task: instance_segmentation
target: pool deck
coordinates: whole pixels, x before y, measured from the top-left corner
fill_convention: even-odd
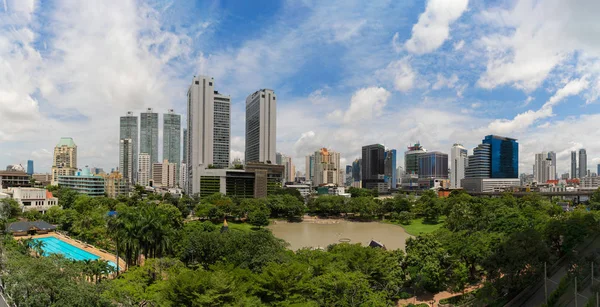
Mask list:
[[[18,240],[29,239],[35,239],[42,238],[53,237],[68,243],[74,246],[97,256],[104,260],[111,261],[117,264],[117,257],[111,253],[105,252],[93,246],[58,233],[49,233],[47,234],[33,235],[14,237]],[[125,261],[121,258],[119,258],[119,262],[120,272],[124,272],[126,269]]]

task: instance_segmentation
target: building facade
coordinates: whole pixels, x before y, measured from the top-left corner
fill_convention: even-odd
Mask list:
[[[385,159],[384,164],[384,181],[388,184],[391,189],[397,189],[397,179],[396,168],[397,152],[394,148],[389,150],[385,151],[384,158]]]
[[[315,163],[315,158],[314,154],[310,154],[312,155],[306,156],[305,167],[305,174],[306,180],[312,182],[314,181]]]
[[[60,188],[61,187],[69,188],[79,193],[94,197],[99,196],[104,196],[105,192],[104,177],[94,175],[90,172],[89,168],[85,167],[82,171],[78,171],[74,176],[60,176],[58,184]]]
[[[152,178],[154,187],[162,187],[171,188],[176,187],[177,181],[177,169],[178,165],[175,163],[171,163],[166,159],[161,163],[154,163],[152,169],[152,174],[153,174]]]
[[[582,148],[582,149],[579,150],[579,178],[582,178],[587,177],[587,155],[586,150]]]
[[[188,194],[200,193],[200,172],[204,169],[211,167],[222,168],[228,167],[229,163],[230,129],[230,98],[220,94],[214,90],[214,79],[206,76],[195,76],[188,90],[187,113],[187,136],[185,141],[187,145],[185,149],[186,153],[187,177],[187,185],[185,189]]]
[[[148,186],[151,178],[152,165],[150,155],[147,153],[140,153],[138,159],[138,175],[137,184],[138,184],[144,187]]]
[[[10,187],[30,187],[31,183],[29,177],[26,172],[4,171],[0,171],[0,184],[2,189],[6,189]]]
[[[487,135],[482,142],[484,144],[490,144],[490,155],[491,160],[490,169],[490,178],[519,178],[518,167],[519,152],[518,147],[518,143],[516,139],[494,135]]]
[[[30,177],[31,176],[34,174],[34,161],[32,160],[28,160],[27,163],[27,173]]]
[[[281,155],[281,162],[284,167],[284,171],[283,182],[294,182],[295,180],[295,167],[293,163],[292,157],[289,157],[285,155]]]
[[[134,164],[133,153],[133,141],[130,139],[120,139],[119,156],[119,171],[122,175],[123,179],[124,179],[128,186],[133,185],[134,181],[134,172],[133,174],[134,167],[133,162]]]
[[[571,151],[571,179],[578,178],[577,167],[577,152],[575,151]]]
[[[133,170],[132,171],[132,178],[134,182],[137,177],[137,168],[138,164],[137,160],[139,152],[138,151],[139,134],[138,131],[138,117],[133,115],[133,112],[127,112],[128,115],[120,117],[120,140],[125,139],[130,139],[131,141],[133,158],[132,163]]]
[[[461,180],[465,178],[465,171],[468,164],[468,153],[467,149],[460,144],[454,144],[451,150],[450,159],[450,189],[459,189],[462,187]]]
[[[58,206],[58,199],[52,195],[53,194],[45,189],[39,188],[35,188],[22,187],[18,188],[10,188],[8,193],[12,194],[12,198],[18,202],[22,212],[35,210],[45,214],[48,209],[54,206]]]
[[[427,150],[422,147],[419,142],[412,146],[408,147],[408,149],[405,153],[404,157],[405,159],[405,165],[404,169],[407,174],[414,174],[418,175],[419,171],[419,164],[418,159],[419,155],[425,153]]]
[[[352,174],[353,182],[361,182],[362,178],[362,159],[355,159],[352,163]]]
[[[159,161],[158,150],[159,118],[158,113],[153,112],[153,108],[148,108],[146,112],[140,114],[140,153],[146,153],[150,155],[151,163],[156,163]]]
[[[181,160],[181,115],[175,113],[173,109],[169,109],[167,113],[163,114],[163,160],[167,160],[171,163],[179,164]]]
[[[473,155],[468,156],[468,161],[467,166],[465,170],[465,178],[490,178],[491,156],[491,148],[490,144],[479,144],[473,151]]]
[[[437,151],[433,151],[431,152],[427,152],[419,155],[419,178],[429,178],[448,179],[448,155],[444,153]]]
[[[52,184],[56,185],[60,176],[73,176],[77,171],[77,147],[72,138],[68,137],[62,137],[59,142],[55,147],[54,152],[52,171]]]
[[[119,172],[114,171],[109,174],[103,174],[105,192],[108,197],[115,198],[120,195],[128,195],[130,188],[130,182]]]
[[[261,89],[246,97],[246,126],[245,143],[245,162],[268,162],[275,163],[276,159],[276,115],[277,103],[276,96],[273,90],[267,89]]]
[[[327,148],[322,148],[311,155],[314,157],[313,174],[313,179],[312,181],[314,186],[330,185],[343,185],[343,183],[339,181],[339,172],[341,171],[340,164],[340,153],[328,150]]]
[[[534,181],[538,183],[545,183],[551,180],[556,180],[556,170],[555,161],[551,160],[556,157],[551,153],[542,152],[535,155],[534,172]]]
[[[374,145],[362,146],[362,187],[368,189],[376,189],[380,192],[385,192],[387,186],[384,180],[384,161],[385,149],[383,145],[379,144],[372,144]]]

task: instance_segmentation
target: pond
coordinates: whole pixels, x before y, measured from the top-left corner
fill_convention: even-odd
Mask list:
[[[321,248],[326,248],[328,245],[336,243],[347,242],[352,244],[359,243],[366,247],[372,239],[385,245],[388,250],[405,249],[405,241],[410,235],[406,233],[402,227],[394,225],[375,222],[355,222],[343,220],[306,220],[300,223],[289,223],[282,221],[278,221],[268,227],[276,237],[280,238],[286,241],[290,244],[289,248],[293,250],[297,250],[304,247]]]

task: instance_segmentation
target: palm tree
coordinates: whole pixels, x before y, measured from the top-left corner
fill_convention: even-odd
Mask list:
[[[31,247],[36,253],[37,256],[39,257],[44,255],[44,250],[45,244],[43,241],[39,240],[33,240]]]

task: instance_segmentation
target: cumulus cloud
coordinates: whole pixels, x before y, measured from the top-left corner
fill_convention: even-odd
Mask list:
[[[434,84],[432,88],[435,90],[438,90],[444,88],[454,88],[459,80],[458,76],[455,74],[451,74],[453,75],[447,78],[445,77],[440,73],[438,73],[437,76],[437,80]]]
[[[392,83],[395,90],[402,92],[407,92],[411,90],[414,86],[415,80],[417,77],[417,73],[413,69],[410,63],[410,57],[407,56],[399,60],[393,61],[389,63],[387,67],[376,72],[376,76],[383,82],[389,83],[388,82]]]
[[[385,88],[379,87],[372,87],[368,88],[364,88],[359,90],[352,96],[349,108],[344,112],[340,110],[333,111],[331,118],[340,118],[345,123],[357,122],[370,120],[381,115],[384,107],[385,107],[391,94]]]
[[[411,53],[420,54],[428,53],[433,51],[440,47],[448,38],[450,34],[450,25],[459,18],[468,7],[468,0],[454,0],[450,1],[444,0],[429,0],[424,13],[420,15],[418,23],[413,26],[412,31],[412,36],[405,44],[406,49]]]

